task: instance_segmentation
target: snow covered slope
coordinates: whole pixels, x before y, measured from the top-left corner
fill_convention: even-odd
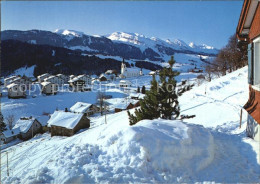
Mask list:
[[[260,165],[257,161],[259,154],[259,144],[250,139],[245,137],[246,119],[246,112],[243,110],[242,129],[239,128],[239,111],[246,101],[248,93],[247,76],[247,67],[246,67],[204,85],[199,86],[184,94],[180,99],[182,114],[195,114],[196,118],[183,121],[177,120],[144,120],[133,126],[129,126],[128,117],[126,111],[107,115],[107,124],[105,118],[99,116],[91,117],[91,127],[71,137],[52,137],[48,134],[40,135],[29,141],[18,144],[7,149],[9,158],[10,176],[6,176],[6,154],[2,154],[2,171],[4,183],[77,183],[110,182],[114,183],[135,182],[167,182],[171,183],[180,182],[200,182],[207,181],[233,183],[241,182],[248,183],[259,181]],[[88,97],[92,99],[93,95]]]

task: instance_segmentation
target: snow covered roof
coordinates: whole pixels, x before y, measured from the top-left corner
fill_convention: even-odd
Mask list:
[[[11,130],[7,130],[1,133],[6,137],[7,138],[19,135],[20,133],[20,129],[18,128],[14,128]]]
[[[18,128],[20,129],[20,132],[25,133],[29,130],[35,120],[35,118],[20,118],[16,123],[14,127],[13,128],[13,129]]]
[[[70,109],[72,112],[83,113],[87,111],[91,106],[92,104],[81,102],[77,102],[77,103],[73,105]]]
[[[130,102],[126,102],[128,103],[124,102],[122,103],[118,103],[114,105],[114,108],[121,109],[127,109],[127,107],[132,103]]]
[[[18,84],[12,83],[6,86],[8,89],[15,87],[13,86],[18,86]]]
[[[120,84],[132,84],[130,81],[126,80],[120,80]]]
[[[50,82],[44,81],[46,82],[42,82],[41,84],[42,86],[46,86],[52,83]]]
[[[105,77],[105,78],[109,78],[106,74],[102,74],[98,77],[100,78]]]
[[[18,76],[10,76],[12,77],[5,78],[4,81],[7,81],[12,80]]]
[[[45,77],[51,75],[48,73],[44,73],[46,74],[39,75],[37,78]]]
[[[59,77],[66,76],[63,74],[58,74],[55,76]]]
[[[56,76],[49,76],[49,77],[44,79],[44,81],[47,81],[51,79],[56,78]]]
[[[51,116],[51,117],[48,122],[48,127],[51,127],[52,125],[62,127],[69,129],[73,129],[76,126],[83,116],[83,114],[79,114],[70,112],[59,111],[55,111]]]
[[[134,72],[132,73],[140,72],[140,69],[138,68],[126,68],[126,71],[129,72]]]

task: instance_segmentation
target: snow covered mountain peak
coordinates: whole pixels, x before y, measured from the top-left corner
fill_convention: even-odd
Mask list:
[[[60,29],[56,29],[54,32],[58,34],[59,34],[67,36],[70,35],[68,36],[81,37],[85,34],[82,32],[72,30]]]
[[[189,45],[191,48],[196,48],[197,46],[192,42],[190,42]]]
[[[115,32],[110,35],[106,37],[108,38],[108,39],[116,41],[127,42],[134,44],[141,45],[141,43],[139,39],[140,38],[144,38],[144,35],[143,35],[136,33],[131,33],[119,32]]]
[[[149,47],[157,52],[158,47],[162,46],[163,47],[168,47],[177,50],[186,50],[196,52],[202,52],[207,53],[210,49],[210,52],[215,53],[219,52],[213,47],[209,46],[205,44],[201,45],[196,45],[192,42],[188,44],[181,40],[177,39],[176,38],[173,42],[169,39],[163,40],[156,37],[147,37],[141,34],[135,33],[117,32],[115,32],[111,34],[106,36],[109,40],[127,43],[129,44],[141,46],[143,50]]]

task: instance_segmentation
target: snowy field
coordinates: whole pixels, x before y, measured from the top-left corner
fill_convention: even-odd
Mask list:
[[[133,182],[167,182],[171,183],[180,182],[219,182],[234,183],[238,182],[249,183],[260,181],[260,172],[259,143],[247,138],[245,134],[247,112],[243,110],[242,127],[239,129],[240,110],[248,99],[247,67],[205,84],[195,87],[180,98],[181,114],[196,115],[195,118],[182,121],[178,120],[144,120],[133,126],[129,126],[128,117],[126,111],[107,115],[107,124],[104,117],[97,116],[91,117],[91,127],[78,133],[71,137],[52,137],[47,133],[39,135],[28,141],[20,143],[2,151],[8,152],[10,173],[7,178],[6,152],[1,154],[1,163],[2,179],[4,183],[77,183],[110,182],[114,183]],[[72,106],[77,101],[94,103],[96,99],[96,92],[62,93],[55,96],[39,96],[32,98],[17,100],[10,100],[4,97],[2,101],[2,110],[5,116],[12,111],[16,117],[30,115],[41,116],[43,112],[52,113],[56,108],[61,109]],[[128,94],[116,89],[112,89],[108,92],[115,98],[124,98]],[[147,79],[143,78],[143,84],[152,79],[147,75]]]

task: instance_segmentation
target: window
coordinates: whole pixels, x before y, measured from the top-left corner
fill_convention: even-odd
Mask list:
[[[254,81],[253,83],[254,69],[254,65],[253,58],[254,60],[253,54],[254,44],[250,43],[248,46],[248,83],[252,85],[253,85]]]
[[[253,52],[251,56],[253,59],[252,58],[253,64],[252,62],[253,68],[253,84],[256,85],[260,85],[260,71],[259,73],[260,69],[260,37],[257,37],[259,38],[253,40]]]

